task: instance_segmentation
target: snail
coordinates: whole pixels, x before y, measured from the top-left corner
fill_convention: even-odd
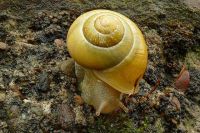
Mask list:
[[[93,106],[96,110],[96,114],[98,115],[101,113],[109,113],[116,109],[120,107],[127,112],[128,110],[123,104],[120,100],[120,94],[127,94],[131,95],[137,93],[139,89],[138,85],[140,80],[143,76],[147,65],[147,47],[143,36],[137,25],[128,18],[121,14],[113,11],[107,10],[102,10],[100,9],[87,12],[77,18],[70,27],[67,36],[67,48],[69,53],[74,60],[76,64],[76,70],[81,70],[85,72],[81,76],[82,82],[81,80],[80,87],[82,92],[81,96],[84,101],[85,102]]]

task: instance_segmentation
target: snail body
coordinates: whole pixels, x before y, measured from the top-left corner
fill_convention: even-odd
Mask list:
[[[100,80],[94,75],[92,71],[88,70],[85,70],[78,65],[74,68],[76,68],[76,74],[78,79],[82,80],[80,87],[82,92],[81,96],[86,103],[93,106],[95,108],[97,117],[101,113],[108,113],[113,111],[119,107],[123,109],[126,112],[128,112],[128,110],[123,104],[120,100],[120,92],[114,89],[110,86],[104,82]],[[80,74],[80,73],[83,73],[83,70],[84,70],[84,77],[82,78]],[[79,74],[77,74],[78,72]]]
[[[71,26],[68,32],[67,39],[67,47],[70,54],[77,64],[83,67],[85,71],[85,75],[81,86],[84,101],[94,106],[98,110],[101,102],[97,102],[97,99],[88,98],[88,100],[86,95],[88,90],[93,93],[97,98],[97,95],[103,99],[108,99],[105,101],[113,101],[109,103],[114,103],[115,100],[119,101],[119,97],[120,93],[129,94],[129,95],[134,94],[138,92],[138,88],[139,80],[143,77],[147,64],[147,47],[144,40],[143,36],[137,25],[133,23],[130,19],[118,13],[112,11],[106,10],[94,10],[84,14],[77,18]],[[107,110],[107,105],[102,107],[101,112],[107,113],[113,111],[113,109]],[[122,107],[120,102],[116,102],[116,106],[111,108]],[[108,98],[110,95],[111,99]],[[92,102],[89,100],[93,100]]]

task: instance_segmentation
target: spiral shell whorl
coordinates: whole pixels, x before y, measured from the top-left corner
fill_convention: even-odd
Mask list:
[[[88,19],[86,21],[84,24],[83,28],[83,32],[86,39],[92,44],[96,46],[103,47],[109,47],[113,46],[117,44],[122,40],[124,33],[124,26],[116,16],[106,13],[102,14],[104,15],[98,14],[92,16]]]
[[[133,26],[129,19],[122,15],[118,13],[112,11],[106,10],[95,10],[86,13],[78,17],[71,26],[68,32],[67,39],[67,44],[68,50],[70,54],[75,60],[78,64],[82,66],[90,69],[101,70],[110,68],[120,63],[130,52],[130,51],[134,46],[134,39]]]

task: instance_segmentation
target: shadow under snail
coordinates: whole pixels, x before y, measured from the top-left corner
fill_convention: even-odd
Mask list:
[[[75,62],[76,74],[77,77],[80,82],[81,96],[84,101],[88,104],[93,106],[96,110],[96,115],[100,115],[100,113],[109,113],[120,107],[126,112],[128,112],[128,110],[120,100],[120,94],[127,94],[131,95],[138,92],[138,85],[140,80],[143,76],[147,65],[147,47],[143,36],[136,24],[129,19],[123,15],[113,11],[107,10],[94,10],[83,14],[76,19],[73,23],[69,29],[67,36],[67,47],[68,51]]]

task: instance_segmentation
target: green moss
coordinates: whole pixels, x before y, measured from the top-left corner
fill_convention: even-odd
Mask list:
[[[161,118],[158,118],[155,123],[155,126],[158,133],[164,133],[164,129],[162,124],[161,121],[162,121]]]
[[[185,59],[185,63],[188,67],[189,68],[193,68],[200,69],[199,65],[200,67],[200,48],[198,48],[197,47],[196,52],[188,52]]]
[[[133,120],[129,118],[130,119],[128,119],[122,122],[124,123],[122,123],[123,127],[119,130],[119,132],[124,133],[130,133],[135,132],[135,127],[133,125]]]

